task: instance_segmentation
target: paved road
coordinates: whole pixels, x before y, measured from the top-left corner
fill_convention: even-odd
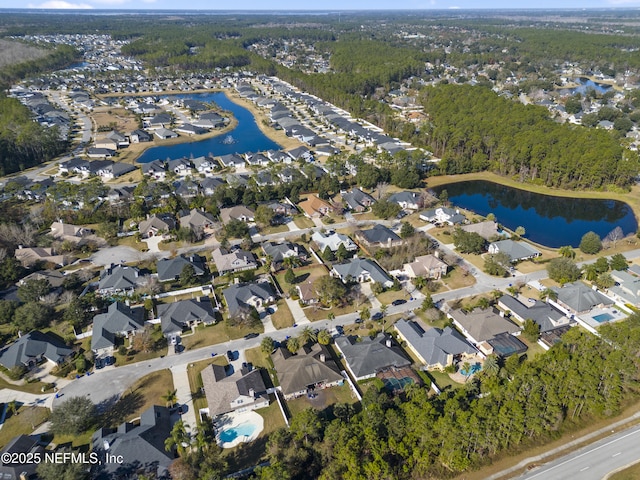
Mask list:
[[[516,478],[521,479],[558,480],[576,479],[583,480],[602,480],[608,473],[637,461],[640,455],[640,426],[635,426],[578,450],[545,465],[535,468]]]

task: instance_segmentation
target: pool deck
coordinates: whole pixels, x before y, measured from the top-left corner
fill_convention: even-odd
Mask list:
[[[593,328],[597,328],[605,324],[615,322],[627,318],[629,314],[626,312],[621,312],[619,308],[615,307],[610,308],[594,309],[589,312],[589,313],[579,316],[580,320]],[[593,318],[597,316],[605,314],[611,317],[610,319],[600,322]]]
[[[261,415],[253,411],[248,411],[246,412],[231,412],[222,416],[217,418],[214,422],[217,431],[216,438],[218,445],[222,448],[232,448],[241,443],[251,442],[257,438],[264,428],[264,421]],[[255,424],[254,432],[249,436],[240,436],[229,442],[223,442],[220,438],[220,433],[231,428],[234,428],[247,423]]]

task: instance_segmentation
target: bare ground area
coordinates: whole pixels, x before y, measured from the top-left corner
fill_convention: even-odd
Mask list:
[[[47,56],[51,52],[47,50],[35,47],[16,41],[9,41],[0,39],[0,68],[9,65],[21,63],[28,61],[33,60]]]
[[[102,127],[112,129],[124,133],[130,132],[138,128],[138,121],[133,113],[123,108],[103,107],[97,107],[92,114],[96,125],[99,130]],[[102,132],[97,135],[105,135],[109,132]]]

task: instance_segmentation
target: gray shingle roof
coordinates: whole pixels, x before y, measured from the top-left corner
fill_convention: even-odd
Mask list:
[[[402,240],[397,234],[384,225],[380,224],[376,224],[375,226],[370,229],[366,230],[361,230],[359,234],[367,243],[372,244],[385,244],[394,243]]]
[[[490,249],[495,248],[497,251],[505,253],[511,258],[511,261],[515,261],[534,256],[540,255],[539,251],[525,242],[517,242],[509,239],[500,241],[490,244]]]
[[[562,288],[554,287],[551,288],[558,293],[558,301],[565,305],[575,312],[579,313],[588,311],[600,304],[607,305],[611,305],[613,301],[599,292],[590,288],[579,280],[575,282],[566,284]]]
[[[303,391],[309,386],[319,383],[333,383],[344,379],[340,374],[337,366],[324,346],[315,343],[312,347],[302,347],[296,355],[292,355],[289,351],[283,348],[279,348],[271,355],[283,393],[287,395]]]
[[[201,322],[210,324],[215,322],[215,316],[212,304],[208,297],[203,297],[199,299],[192,299],[179,301],[168,304],[164,304],[158,305],[157,310],[158,317],[161,319],[161,326],[162,332],[166,335],[176,333],[180,333],[185,326],[191,322]]]
[[[59,363],[72,353],[73,350],[54,338],[39,331],[35,330],[25,335],[24,335],[10,345],[0,353],[0,364],[6,368],[10,369],[16,366],[26,365],[37,360],[41,356],[52,362]]]
[[[363,274],[370,276],[372,281],[380,283],[384,285],[392,281],[386,272],[375,262],[369,259],[355,258],[344,264],[336,264],[333,266],[333,270],[338,273],[341,279],[346,279],[349,277],[356,279]]]
[[[186,258],[183,254],[172,259],[162,259],[157,262],[157,273],[159,281],[170,281],[178,278],[186,265],[193,265],[196,277],[205,273],[205,259],[195,254]]]
[[[548,303],[538,300],[530,306],[525,305],[515,298],[509,295],[504,295],[497,301],[513,313],[519,320],[524,321],[530,319],[537,323],[540,327],[542,333],[559,327],[555,324],[564,317],[564,314],[554,308]]]
[[[482,342],[490,339],[499,334],[506,332],[512,334],[520,330],[520,328],[511,322],[497,314],[493,309],[476,309],[467,313],[460,309],[450,311],[449,314],[476,342]]]
[[[107,268],[102,272],[98,287],[99,290],[105,290],[122,291],[134,289],[137,287],[139,279],[139,272],[137,268],[119,265],[113,266],[113,265]]]
[[[275,294],[271,286],[268,282],[261,282],[259,283],[236,284],[231,285],[222,292],[228,307],[229,314],[232,315],[243,308],[250,306],[250,300],[256,297],[265,302],[269,299],[275,297]]]
[[[122,465],[118,463],[104,463],[100,472],[91,478],[102,479],[107,479],[119,477],[118,473],[129,479],[140,468],[156,474],[158,478],[167,478],[168,468],[174,459],[174,455],[165,449],[165,441],[170,435],[172,424],[169,411],[166,407],[152,406],[141,414],[139,426],[127,422],[120,425],[117,430],[105,428],[98,429],[92,436],[93,451],[103,455],[106,449],[111,455],[121,455],[125,463]]]
[[[448,355],[472,354],[477,352],[476,348],[466,341],[462,335],[456,330],[450,327],[447,327],[443,329],[435,328],[424,330],[418,323],[402,319],[395,324],[395,327],[411,346],[425,361],[427,365],[437,365],[446,366],[448,363]]]
[[[210,415],[214,416],[226,413],[235,409],[232,405],[232,402],[242,396],[247,398],[238,408],[242,407],[245,408],[254,403],[268,400],[266,393],[266,388],[260,370],[253,370],[245,374],[240,370],[235,371],[232,375],[227,377],[223,366],[213,364],[206,368],[201,372],[202,380],[209,409]]]
[[[92,350],[96,350],[104,348],[113,347],[116,334],[121,333],[139,330],[144,327],[144,309],[140,307],[132,309],[122,302],[115,302],[108,306],[108,312],[94,316],[93,327],[92,342],[91,346]]]
[[[369,337],[361,337],[361,338],[341,336],[335,339],[336,346],[341,351],[350,370],[357,379],[373,375],[382,370],[392,367],[398,368],[410,365],[411,361],[407,359],[398,346],[393,343],[390,347],[386,345],[387,340],[392,340],[389,336],[380,333],[373,340]]]

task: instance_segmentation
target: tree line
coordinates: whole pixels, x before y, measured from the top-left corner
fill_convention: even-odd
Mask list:
[[[537,183],[552,187],[571,189],[602,189],[612,185],[625,188],[632,184],[638,171],[638,155],[620,146],[617,140],[605,131],[554,123],[545,108],[521,104],[499,96],[489,89],[464,85],[439,85],[423,90],[422,101],[432,121],[429,143],[436,155],[441,156],[440,170],[441,174],[456,174],[489,170],[502,175],[512,176],[523,182]]]

